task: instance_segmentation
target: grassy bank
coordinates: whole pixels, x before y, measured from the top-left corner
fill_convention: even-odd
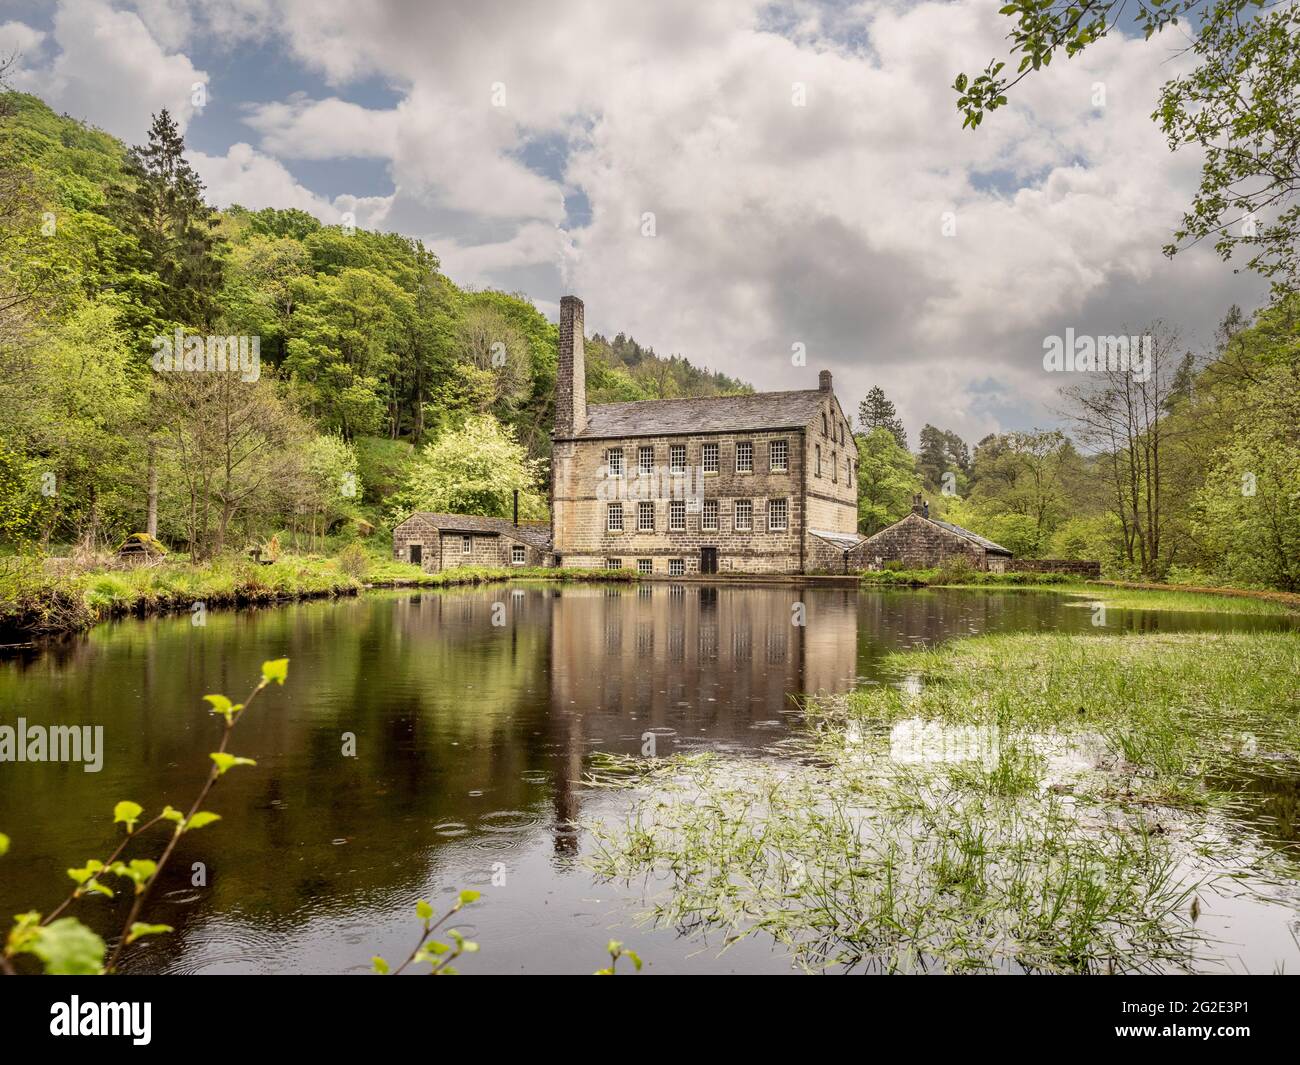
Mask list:
[[[809,706],[804,758],[776,761],[734,759],[712,754],[660,761],[610,760],[591,779],[596,786],[630,790],[631,809],[624,822],[590,825],[597,843],[590,863],[603,877],[655,886],[646,918],[724,944],[749,935],[772,939],[810,970],[830,964],[887,971],[1018,971],[1098,973],[1215,968],[1227,950],[1197,927],[1196,914],[1222,874],[1243,892],[1254,861],[1269,865],[1268,875],[1294,884],[1300,872],[1294,853],[1280,858],[1224,829],[1240,796],[1227,781],[1300,754],[1300,635],[1080,636],[1030,634],[973,638],[937,651],[898,654],[887,662],[900,683]]]
[[[1300,612],[1300,596],[1285,593],[1245,589],[1205,588],[1190,589],[1175,585],[1141,584],[1078,580],[1073,575],[1053,573],[997,573],[968,570],[936,569],[868,571],[860,575],[861,586],[873,588],[1039,589],[1062,594],[1086,596],[1093,602],[1102,602],[1117,609],[1131,609],[1277,615]]]
[[[17,643],[34,637],[78,631],[113,617],[150,615],[190,610],[201,601],[206,609],[267,605],[297,600],[357,595],[369,587],[442,587],[524,579],[542,579],[556,581],[635,580],[631,571],[524,568],[465,568],[430,574],[408,564],[365,556],[335,559],[288,555],[266,566],[241,558],[222,558],[201,566],[177,562],[60,576],[47,575],[32,565],[14,565],[0,577],[0,643]]]

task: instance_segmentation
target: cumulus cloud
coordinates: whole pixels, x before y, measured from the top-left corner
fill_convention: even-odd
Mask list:
[[[208,74],[195,68],[186,55],[166,51],[135,12],[115,9],[104,0],[62,0],[54,14],[52,35],[59,49],[47,65],[24,68],[14,80],[17,88],[39,93],[51,106],[84,119],[130,142],[136,141],[149,113],[167,108],[183,130],[196,109],[192,100],[195,85],[208,82]]]
[[[772,388],[806,387],[828,366],[847,404],[878,383],[895,398],[913,434],[929,420],[973,438],[1001,427],[1048,422],[1058,381],[1041,369],[1042,339],[1067,328],[1107,334],[1158,315],[1184,321],[1191,341],[1202,340],[1231,301],[1255,302],[1262,288],[1199,252],[1167,261],[1158,253],[1195,186],[1197,159],[1169,153],[1149,117],[1159,84],[1185,63],[1153,44],[1116,36],[1034,78],[975,134],[961,129],[950,86],[956,71],[977,69],[1005,47],[1003,20],[982,0],[770,4],[763,0],[666,0],[653,4],[574,0],[527,6],[499,0],[448,0],[437,5],[360,0],[206,0],[190,8],[170,0],[139,0],[136,12],[110,11],[102,0],[64,0],[122,39],[151,26],[156,36],[136,50],[176,68],[156,86],[131,61],[117,105],[129,109],[131,131],[158,95],[186,82],[187,59],[174,50],[217,26],[230,36],[272,33],[291,61],[331,88],[246,104],[250,140],[199,166],[219,195],[253,205],[301,206],[328,219],[347,209],[426,240],[458,281],[524,290],[547,311],[566,290],[585,298],[589,329],[629,331],[641,341]],[[349,203],[320,196],[296,181],[281,160],[377,159],[386,168],[393,194]],[[357,103],[360,89],[379,83],[398,98],[394,104]],[[67,63],[52,80],[63,101],[76,98]],[[87,64],[99,93],[115,69],[101,60]],[[791,366],[790,347],[806,344],[809,366]],[[96,118],[88,87],[80,113]]]

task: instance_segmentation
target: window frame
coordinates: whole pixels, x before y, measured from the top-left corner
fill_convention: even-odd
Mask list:
[[[511,548],[511,565],[522,565],[526,564],[526,549],[524,545],[520,544],[513,544]]]
[[[733,530],[737,532],[753,532],[753,499],[738,499],[733,501]],[[745,526],[740,525],[740,516],[742,508],[747,515]]]
[[[639,475],[645,476],[653,474],[654,466],[654,447],[651,445],[639,445],[637,455],[637,467]],[[648,452],[648,462],[645,460]]]
[[[737,441],[735,445],[735,473],[752,473],[754,469],[754,446],[752,441]],[[742,466],[742,454],[746,455],[746,464]]]
[[[623,448],[619,447],[617,448],[607,448],[605,452],[606,466],[607,475],[611,477],[616,477],[620,478],[624,476],[626,468],[624,460],[625,457]],[[617,455],[617,472],[614,467],[614,459]]]
[[[716,442],[707,442],[702,444],[701,459],[701,469],[704,474],[716,474],[720,472],[720,445]],[[709,460],[710,452],[712,453],[712,465]]]
[[[606,532],[621,532],[625,531],[625,519],[622,502],[611,502],[607,504],[607,513]],[[617,525],[614,524],[615,515],[617,515]]]
[[[776,439],[769,442],[769,472],[778,472],[783,473],[789,471],[789,452],[788,441],[784,439]],[[776,453],[779,446],[781,455],[780,465],[777,466]]]
[[[653,501],[642,500],[637,502],[637,513],[636,532],[655,532],[655,511]],[[645,517],[648,513],[649,523],[645,524]]]
[[[637,574],[643,576],[653,574],[653,558],[642,557],[637,559]]]
[[[685,444],[672,444],[670,447],[670,472],[677,474],[686,472],[687,464],[687,449]],[[680,461],[677,459],[680,453]]]
[[[769,532],[777,531],[784,532],[789,530],[789,504],[788,499],[781,497],[768,499],[768,505],[767,524]],[[781,513],[781,525],[773,525],[773,513],[774,507],[779,504]]]
[[[668,574],[671,576],[685,576],[685,560],[681,558],[668,559]]]
[[[669,505],[668,532],[687,532],[686,507],[686,501],[682,499],[671,499]]]
[[[701,507],[701,532],[718,532],[720,528],[720,512],[719,499],[703,499]],[[712,508],[712,524],[708,524],[709,520],[708,515]]]
[[[473,546],[473,536],[470,534],[461,534],[461,554],[472,554]]]

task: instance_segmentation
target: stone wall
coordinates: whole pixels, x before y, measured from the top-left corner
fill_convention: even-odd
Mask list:
[[[1101,563],[1096,561],[1036,559],[1015,559],[1008,561],[1007,571],[1037,573],[1061,573],[1074,575],[1087,579],[1099,579],[1101,575]]]
[[[396,528],[393,535],[393,556],[395,560],[410,562],[410,546],[417,543],[422,549],[421,569],[431,573],[446,569],[469,567],[509,567],[514,565],[538,567],[551,564],[551,555],[531,544],[505,533],[462,533],[458,531],[437,529],[426,517],[416,515]],[[525,548],[524,563],[513,563],[513,547],[517,544]],[[471,536],[469,553],[463,550],[463,535]]]
[[[858,570],[874,568],[878,557],[885,562],[900,562],[907,568],[928,568],[937,567],[954,558],[964,558],[973,569],[987,569],[984,550],[968,540],[939,526],[917,514],[909,514],[905,518],[870,538],[852,552],[851,568]]]

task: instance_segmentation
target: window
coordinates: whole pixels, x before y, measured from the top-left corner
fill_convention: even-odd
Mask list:
[[[512,564],[519,565],[523,565],[526,560],[526,555],[525,546],[518,544],[514,544],[511,549],[511,558]]]
[[[462,535],[462,553],[467,554],[472,553],[472,536],[468,535]]]
[[[821,448],[819,444],[816,447],[815,475],[819,478],[822,474]]]
[[[702,467],[704,473],[719,473],[719,445],[716,443],[706,443],[702,445]]]
[[[821,415],[822,429],[822,436],[828,436],[828,423],[827,416],[824,411]]]
[[[685,563],[683,559],[678,558],[676,559],[669,559],[668,564],[668,572],[670,576],[683,576],[685,573]]]
[[[620,532],[624,530],[623,511],[622,503],[608,503],[607,522],[607,531],[614,532]]]
[[[606,463],[608,475],[614,477],[622,477],[624,472],[623,459],[623,450],[620,448],[612,448],[606,450]]]
[[[686,500],[670,500],[669,505],[669,530],[682,532],[686,531]]]
[[[768,503],[768,531],[783,531],[787,529],[788,513],[788,503],[786,499],[770,499]]]
[[[836,453],[832,452],[831,459],[831,474],[833,483],[838,483],[838,457]]]
[[[637,570],[639,575],[651,575],[653,572],[653,560],[649,558],[639,558],[637,561]]]
[[[654,520],[654,503],[651,501],[642,501],[638,503],[638,521],[637,525],[638,531],[648,531],[653,532],[655,527]]]
[[[622,568],[622,558],[611,558],[613,557],[605,559],[605,568],[609,570],[617,570]]]
[[[685,472],[686,466],[686,445],[677,444],[670,447],[670,465],[672,473],[680,473]]]
[[[719,527],[719,504],[717,499],[705,499],[702,504],[701,525],[701,531],[717,531]]]
[[[775,472],[785,472],[788,468],[788,443],[784,440],[773,440],[769,446],[770,471]]]
[[[747,442],[738,442],[736,446],[736,472],[753,472],[753,443]]]
[[[654,450],[652,446],[641,446],[638,450],[638,466],[640,474],[645,475],[650,475],[653,471],[654,457]]]
[[[849,484],[853,482],[853,461],[846,456],[846,480]]]
[[[750,531],[752,527],[753,500],[736,500],[734,504],[734,528],[738,531]]]

